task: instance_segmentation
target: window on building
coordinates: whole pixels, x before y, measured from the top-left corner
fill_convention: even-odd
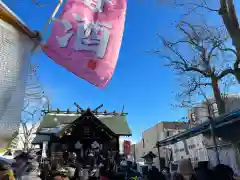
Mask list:
[[[175,149],[174,153],[175,153],[179,152],[179,149]]]
[[[170,131],[167,130],[166,133],[166,137],[169,137],[170,135]]]
[[[184,148],[182,148],[178,151],[183,152],[184,150]]]
[[[193,149],[197,146],[194,144],[190,145],[188,147],[189,149]]]

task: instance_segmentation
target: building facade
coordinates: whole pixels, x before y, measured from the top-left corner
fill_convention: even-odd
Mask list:
[[[223,130],[222,132],[218,132],[218,137],[216,137],[216,141],[218,148],[219,158],[221,163],[226,164],[230,166],[234,169],[235,173],[240,174],[237,169],[239,169],[236,164],[237,164],[236,159],[239,153],[236,147],[231,142],[231,135],[227,138],[219,138],[224,134]],[[218,110],[213,98],[209,98],[209,101],[212,107],[208,109],[207,103],[206,101],[201,104],[199,104],[191,109],[189,110],[188,115],[192,126],[198,125],[206,121],[207,121],[209,116],[215,118],[219,116]],[[211,134],[204,133],[202,136],[202,143],[206,150],[206,153],[211,165],[214,166],[217,164],[217,159],[213,141]],[[225,104],[226,114],[231,114],[231,112],[235,111],[240,109],[240,95],[234,94],[229,94],[231,95],[226,95],[224,99]],[[232,135],[233,134],[234,128],[238,128],[233,125],[229,127],[229,132],[230,130]],[[225,137],[226,137],[226,133],[225,132]]]
[[[168,166],[170,162],[177,162],[182,159],[186,159],[190,158],[193,163],[196,163],[200,161],[207,161],[208,159],[207,150],[204,146],[203,141],[203,135],[199,135],[164,147],[160,147],[160,159],[155,157],[154,161],[154,165],[159,168],[164,166]],[[151,151],[159,157],[158,150],[156,147],[156,141],[160,141],[177,134],[186,130],[189,126],[189,124],[184,122],[160,122],[154,126],[144,131],[142,135],[143,139],[134,145],[135,149],[132,153],[133,155],[135,152],[136,162],[143,162],[142,156]]]
[[[201,103],[196,105],[191,109],[189,109],[188,113],[188,117],[191,123],[190,123],[192,126],[201,124],[202,123],[208,120],[209,115],[210,116],[214,118],[219,116],[217,106],[214,99],[213,98],[209,98],[208,101],[204,101]],[[236,94],[231,94],[229,95],[225,95],[224,99],[225,105],[226,113],[230,113],[234,111],[239,109],[240,105],[240,95]]]
[[[172,151],[172,159],[169,159],[169,161],[176,163],[182,159],[191,159],[191,160],[193,164],[197,164],[198,162],[207,161],[208,161],[207,149],[205,147],[202,140],[203,140],[203,138],[201,134],[200,135],[189,138],[190,139],[183,140],[174,144],[168,146]]]
[[[156,147],[156,142],[160,140],[162,140],[173,135],[182,131],[183,131],[188,128],[188,124],[184,122],[161,122],[146,130],[142,133],[142,140],[136,143],[134,147],[135,147],[133,151],[132,149],[132,154],[135,154],[136,160],[136,162],[143,162],[143,160],[141,157],[148,153],[150,151],[151,151],[158,156],[158,150]],[[165,160],[167,156],[167,151],[165,147],[164,147],[160,149],[160,156],[162,161],[161,164],[165,164]],[[159,158],[155,158],[154,161],[154,165],[159,168],[160,165]]]

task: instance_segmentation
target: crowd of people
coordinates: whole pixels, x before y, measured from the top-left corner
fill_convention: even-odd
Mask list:
[[[198,180],[236,180],[234,176],[234,172],[231,167],[227,166],[228,165],[220,164],[216,165],[212,170],[208,166],[208,162],[204,162],[200,164],[197,168],[193,168],[191,161],[188,159],[184,159],[178,163],[178,167],[176,172],[170,172],[169,168],[163,168],[161,172],[158,172],[163,175],[164,175],[164,177],[162,176],[158,178],[146,178],[149,180]]]
[[[148,165],[147,170],[141,171],[137,168],[137,164],[133,162],[126,160],[122,160],[116,171],[110,170],[108,164],[103,164],[99,167],[99,171],[98,176],[89,177],[89,179],[112,180],[236,180],[234,177],[234,173],[231,167],[223,164],[217,164],[214,168],[210,169],[208,166],[208,162],[201,162],[197,168],[193,168],[191,161],[187,159],[179,161],[177,170],[171,173],[169,168],[165,167],[160,170],[154,166]],[[71,180],[79,180],[76,176]],[[66,176],[63,177],[66,178]]]
[[[38,161],[37,156],[33,156],[26,153],[22,153],[15,157],[15,162],[11,165],[4,164],[0,163],[0,180],[14,180],[18,179],[25,180],[43,180],[47,179],[52,180],[90,180],[94,179],[103,180],[237,180],[232,169],[228,166],[223,164],[217,164],[214,168],[210,169],[207,162],[200,163],[197,168],[193,168],[191,161],[188,159],[182,160],[178,163],[178,167],[176,171],[170,172],[169,168],[165,167],[160,170],[154,166],[150,165],[148,167],[145,171],[139,170],[136,163],[126,160],[122,160],[119,166],[111,169],[111,163],[108,161],[102,162],[93,168],[88,171],[88,175],[83,178],[83,176],[79,176],[79,174],[84,168],[78,169],[77,162],[77,156],[73,154],[69,160],[65,162],[65,167],[56,167],[54,173],[53,171],[49,172],[48,176],[44,175],[44,171],[40,166],[39,159]],[[94,175],[89,175],[92,173]]]

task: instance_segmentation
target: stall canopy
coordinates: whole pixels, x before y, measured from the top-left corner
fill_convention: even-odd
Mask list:
[[[178,133],[178,134],[157,142],[156,146],[164,146],[172,144],[180,141],[184,139],[187,139],[194,136],[210,131],[210,122],[209,120],[197,126],[180,133]],[[217,129],[225,125],[233,123],[240,120],[240,110],[239,110],[226,114],[222,115],[218,117],[213,120],[214,124],[214,127]]]
[[[33,141],[33,143],[38,143],[42,142],[41,137],[44,137],[46,140],[46,136],[55,135],[59,134],[61,132],[65,129],[71,126],[76,120],[80,121],[85,118],[82,117],[89,115],[89,113],[93,116],[96,116],[95,121],[99,121],[116,135],[119,136],[131,136],[132,134],[127,121],[126,116],[127,115],[96,115],[89,111],[81,114],[82,113],[70,112],[69,113],[63,112],[59,113],[55,112],[50,112],[45,115],[40,124],[38,129],[36,138]]]

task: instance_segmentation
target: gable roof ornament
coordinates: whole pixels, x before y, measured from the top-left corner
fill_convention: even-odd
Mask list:
[[[97,119],[118,136],[131,136],[132,134],[127,121],[126,116],[127,112],[123,115],[115,112],[114,110],[112,113],[106,112],[98,112],[99,109],[103,107],[103,104],[102,104],[93,110],[88,111],[92,115],[88,118],[92,118],[93,116]],[[43,119],[40,124],[39,129],[39,133],[42,128],[46,129],[47,128],[55,128],[61,124],[69,125],[71,124],[82,116],[89,116],[91,115],[90,114],[85,114],[87,111],[82,108],[76,103],[73,104],[78,107],[77,108],[78,112],[74,111],[70,111],[70,109],[67,114],[66,111],[61,111],[58,109],[55,111],[47,112],[43,118]],[[53,120],[57,118],[57,122]]]

